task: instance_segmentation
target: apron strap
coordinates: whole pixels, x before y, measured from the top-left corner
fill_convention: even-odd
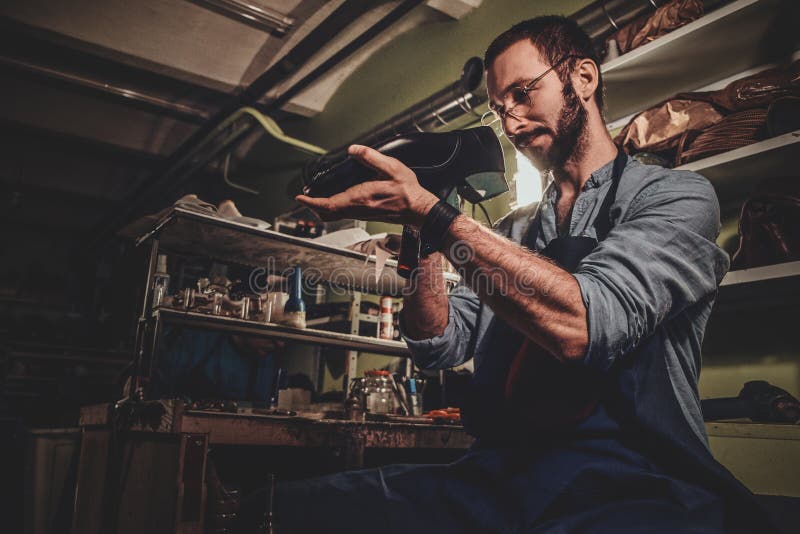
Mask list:
[[[610,215],[610,211],[611,207],[615,201],[618,188],[621,177],[627,162],[627,154],[617,147],[617,154],[614,160],[611,181],[611,186],[604,199],[604,200],[594,224],[598,242],[606,238],[612,227]],[[528,230],[524,236],[522,244],[534,252],[536,249],[536,242],[538,238],[541,215],[541,208],[542,204],[540,203],[533,220]]]
[[[612,227],[610,215],[610,210],[615,200],[621,176],[627,162],[627,155],[619,148],[617,148],[617,155],[614,160],[611,185],[606,195],[595,222],[595,228],[598,242],[606,238]]]

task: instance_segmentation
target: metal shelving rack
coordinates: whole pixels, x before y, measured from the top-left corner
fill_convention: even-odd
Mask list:
[[[138,244],[150,243],[149,263],[145,281],[145,292],[137,328],[135,362],[136,389],[142,386],[141,377],[150,375],[153,369],[163,325],[168,323],[189,325],[231,333],[244,333],[319,345],[349,349],[345,375],[348,382],[355,374],[358,351],[395,356],[410,356],[405,343],[357,335],[359,320],[369,320],[369,315],[360,313],[360,291],[398,296],[407,282],[396,273],[396,261],[388,260],[380,272],[376,272],[375,257],[268,230],[260,229],[209,214],[174,207],[160,217],[148,217],[134,223],[122,231],[123,235],[134,238]],[[313,282],[334,285],[341,289],[354,290],[348,319],[351,323],[351,331],[347,334],[309,328],[299,329],[281,325],[185,311],[162,307],[153,309],[151,304],[153,281],[158,253],[171,253],[205,256],[221,261],[265,269],[266,273],[279,274],[298,264]],[[451,284],[459,279],[453,275],[445,275]]]

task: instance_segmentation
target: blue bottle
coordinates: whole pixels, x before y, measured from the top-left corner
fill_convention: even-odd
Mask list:
[[[292,273],[289,278],[290,289],[289,296],[284,308],[284,324],[298,328],[306,328],[306,314],[305,305],[302,296],[302,275],[300,266],[295,266]]]

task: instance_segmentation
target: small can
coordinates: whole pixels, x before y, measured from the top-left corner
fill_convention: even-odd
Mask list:
[[[379,328],[378,337],[382,339],[392,340],[394,336],[394,319],[392,311],[392,298],[388,296],[382,296],[380,302]]]

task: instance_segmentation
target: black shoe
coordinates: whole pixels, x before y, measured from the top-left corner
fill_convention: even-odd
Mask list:
[[[751,381],[744,384],[738,398],[749,401],[753,407],[754,413],[751,419],[757,422],[800,423],[800,401],[784,390],[765,381]]]
[[[474,128],[443,133],[415,133],[399,136],[373,147],[380,152],[399,160],[415,172],[421,185],[442,199],[447,199],[456,188],[460,196],[471,203],[479,203],[509,190],[504,175],[504,161],[501,146],[497,137],[490,127],[481,126]],[[376,178],[375,171],[362,165],[352,158],[347,158],[317,172],[304,188],[304,194],[313,197],[329,197],[358,184]]]

